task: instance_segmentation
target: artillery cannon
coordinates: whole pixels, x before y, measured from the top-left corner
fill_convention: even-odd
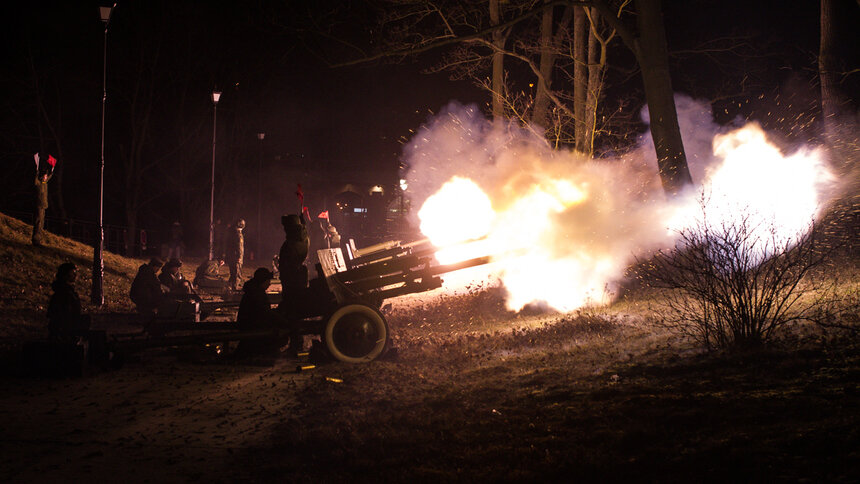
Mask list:
[[[340,248],[319,250],[318,254],[320,262],[317,268],[318,274],[301,293],[291,296],[293,320],[280,325],[273,330],[261,331],[237,331],[235,322],[162,321],[150,325],[145,333],[118,335],[113,339],[119,349],[130,350],[152,347],[232,341],[253,338],[293,335],[319,335],[329,354],[338,361],[355,363],[371,361],[383,354],[389,346],[390,338],[388,323],[379,310],[385,299],[432,290],[442,286],[441,274],[488,263],[490,257],[479,257],[452,264],[434,264],[434,248],[426,241],[403,244],[397,240],[362,249],[347,246],[347,259]],[[270,294],[270,303],[281,304],[281,294]]]

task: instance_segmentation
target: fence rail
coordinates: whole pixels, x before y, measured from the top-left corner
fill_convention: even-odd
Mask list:
[[[104,250],[117,254],[132,257],[145,255],[152,252],[157,252],[158,243],[162,238],[162,231],[153,231],[146,229],[137,229],[130,244],[126,243],[127,226],[104,224]],[[45,229],[54,234],[64,236],[87,245],[94,246],[98,239],[98,224],[94,222],[70,218],[46,217],[45,224]],[[7,211],[6,214],[32,225],[35,215],[31,212]],[[147,245],[141,245],[141,232],[146,234]]]

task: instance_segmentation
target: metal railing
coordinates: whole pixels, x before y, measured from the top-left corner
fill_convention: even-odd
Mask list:
[[[104,224],[104,246],[107,251],[121,255],[135,257],[158,252],[159,241],[163,239],[164,231],[155,231],[147,229],[137,229],[131,242],[127,244],[126,237],[128,230],[126,226]],[[71,218],[46,217],[45,224],[45,229],[53,234],[63,236],[93,247],[98,239],[98,224],[94,222]],[[5,211],[6,214],[31,225],[34,220],[33,212]],[[140,236],[142,231],[146,233],[147,246],[142,245]]]

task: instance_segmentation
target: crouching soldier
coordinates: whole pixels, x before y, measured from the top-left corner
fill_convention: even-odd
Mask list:
[[[182,262],[178,259],[172,258],[164,266],[158,278],[161,285],[165,286],[170,294],[177,295],[186,295],[191,293],[190,282],[182,275],[181,270]]]
[[[163,264],[162,260],[154,256],[148,263],[141,265],[132,283],[130,291],[130,298],[135,304],[139,313],[146,318],[150,319],[155,316],[156,310],[163,298],[164,290],[156,274]]]
[[[276,324],[280,319],[278,315],[272,308],[266,292],[270,285],[273,273],[265,268],[258,268],[251,279],[246,282],[243,287],[243,295],[241,299],[237,317],[237,321],[240,331],[272,330],[272,336],[262,336],[257,338],[241,340],[237,349],[237,355],[241,356],[272,352],[276,350],[285,343],[277,338],[275,330]]]
[[[218,289],[226,287],[227,283],[221,276],[220,269],[225,263],[223,259],[216,260],[207,260],[201,263],[195,271],[194,286],[201,288],[218,288]]]

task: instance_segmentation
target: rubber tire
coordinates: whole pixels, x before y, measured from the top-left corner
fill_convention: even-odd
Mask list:
[[[326,323],[322,337],[329,352],[336,360],[349,363],[363,363],[371,361],[380,356],[388,346],[389,332],[385,318],[375,309],[364,304],[348,304],[337,309],[331,316]],[[335,329],[344,318],[351,315],[364,316],[367,322],[371,324],[379,335],[372,348],[363,355],[348,355],[338,347],[335,338]]]

